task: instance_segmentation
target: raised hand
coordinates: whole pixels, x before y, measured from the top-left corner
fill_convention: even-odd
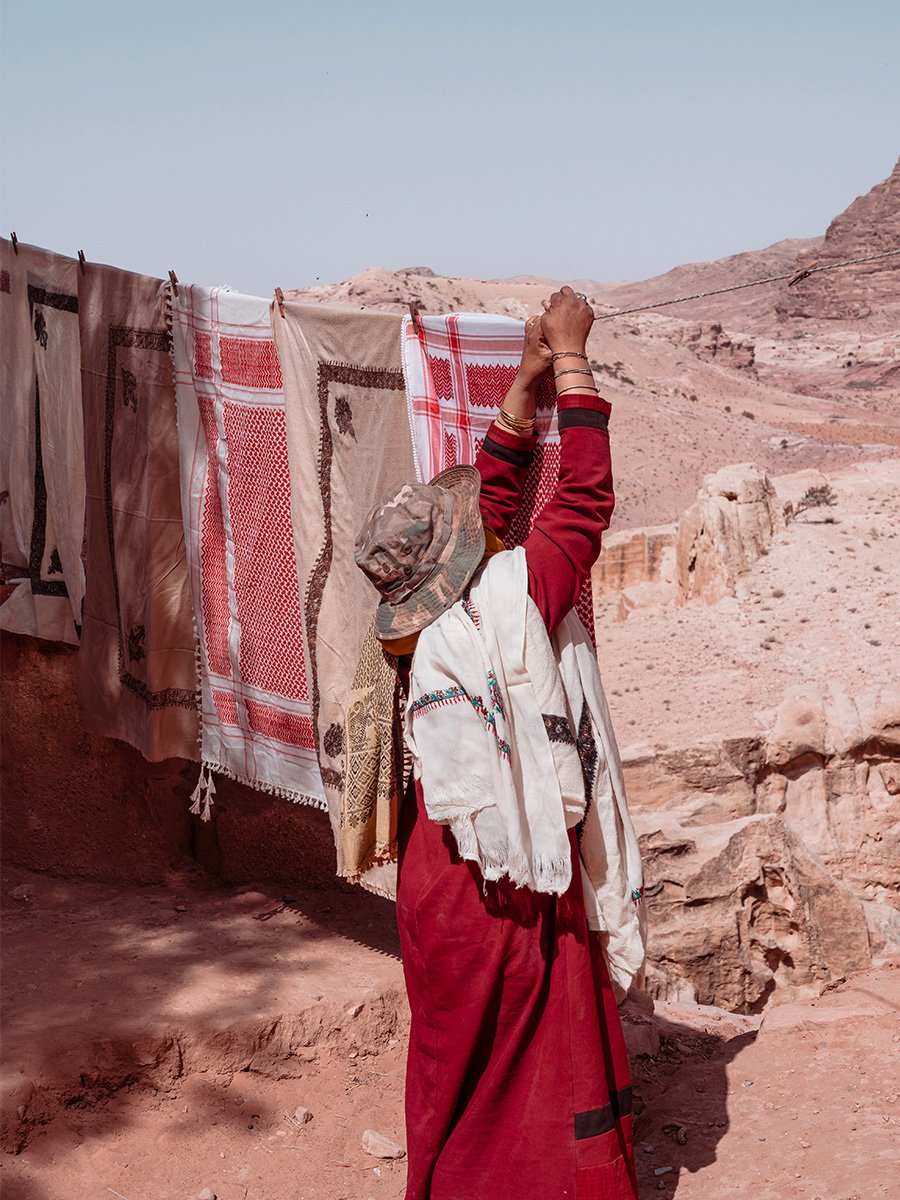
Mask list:
[[[583,294],[577,293],[566,284],[548,300],[543,301],[544,313],[541,319],[543,336],[552,353],[567,351],[583,353],[594,318],[593,310]]]

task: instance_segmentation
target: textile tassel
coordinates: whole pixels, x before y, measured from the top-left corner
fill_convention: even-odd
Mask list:
[[[204,763],[201,767],[200,776],[192,794],[190,812],[195,815],[200,815],[203,822],[211,819],[212,798],[216,791],[212,770],[208,764]]]

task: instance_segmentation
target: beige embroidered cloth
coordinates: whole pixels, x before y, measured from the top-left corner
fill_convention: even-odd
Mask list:
[[[180,499],[174,378],[159,280],[92,263],[78,279],[86,472],[86,588],[81,652],[78,657],[77,689],[82,721],[90,731],[129,742],[151,762],[170,757],[199,758],[198,678],[189,580]]]
[[[340,819],[340,832],[344,876],[358,882],[371,867],[396,861],[398,819],[404,776],[404,747],[400,709],[400,684],[396,657],[386,651],[375,635],[374,625],[366,635],[347,705],[344,735],[344,780]]]
[[[293,515],[312,700],[315,739],[337,848],[339,874],[344,870],[340,831],[340,804],[344,767],[344,718],[360,653],[378,601],[377,592],[354,563],[355,536],[372,505],[415,476],[400,353],[401,319],[395,315],[285,302],[283,318],[273,305],[273,325],[284,381]],[[364,878],[365,885],[386,895],[394,892],[394,867],[379,867]]]
[[[81,556],[84,531],[84,465],[76,261],[20,242],[17,254],[9,240],[0,242],[0,393],[3,399],[3,418],[0,439],[0,553],[9,582],[21,581],[0,609],[0,629],[77,645],[81,623],[84,576]]]

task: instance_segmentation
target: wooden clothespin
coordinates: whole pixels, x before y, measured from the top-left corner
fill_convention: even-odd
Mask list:
[[[805,279],[811,274],[818,265],[817,261],[815,261],[795,273],[788,281],[787,287],[791,287]]]
[[[168,273],[169,279],[173,292],[176,297],[179,295],[178,286],[178,280],[174,270],[169,269]]]
[[[419,321],[419,311],[420,301],[411,299],[408,304],[409,313],[415,329],[417,333],[421,333],[421,329]]]
[[[18,255],[18,241],[16,233],[14,231],[10,233],[10,238],[15,254]]]
[[[281,318],[285,320],[285,314],[284,303],[285,303],[283,291],[280,287],[276,287],[274,290],[275,299],[278,307]]]
[[[81,274],[84,275],[86,270],[86,264],[85,255],[83,250],[77,250],[78,258],[80,269]]]

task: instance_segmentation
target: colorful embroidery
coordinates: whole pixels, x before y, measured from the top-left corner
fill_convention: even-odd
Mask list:
[[[425,693],[410,705],[410,716],[415,716],[434,708],[457,702],[463,699],[469,698],[466,690],[456,685],[447,689],[439,689]]]
[[[495,674],[493,670],[489,670],[488,675],[488,689],[494,709],[505,718],[506,714],[502,694]]]
[[[468,585],[464,591],[461,598],[461,605],[464,611],[473,623],[477,629],[481,629],[481,620],[480,615],[471,598],[471,585]]]
[[[495,739],[499,752],[504,759],[510,760],[511,750],[509,743],[499,735],[496,723],[497,714],[504,716],[503,704],[495,674],[491,670],[488,674],[488,686],[493,708],[489,710],[482,697],[476,694],[469,694],[462,686],[454,685],[446,689],[438,689],[425,693],[410,705],[410,715],[414,717],[430,710],[467,699],[484,724],[485,728]]]

